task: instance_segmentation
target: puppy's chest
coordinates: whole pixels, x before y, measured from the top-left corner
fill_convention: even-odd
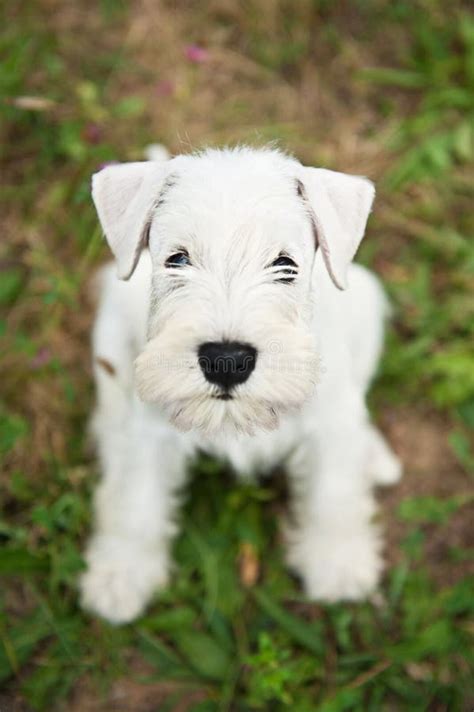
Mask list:
[[[297,429],[294,423],[287,422],[283,424],[275,431],[268,433],[264,432],[253,436],[242,435],[238,436],[223,436],[200,443],[200,448],[212,455],[228,462],[240,478],[251,478],[269,471],[277,465],[284,462],[295,446],[297,439]]]

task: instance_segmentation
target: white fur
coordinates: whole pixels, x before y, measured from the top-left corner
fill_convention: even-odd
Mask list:
[[[374,590],[382,567],[380,535],[372,521],[375,510],[372,485],[394,483],[401,474],[399,463],[368,418],[365,396],[381,352],[387,303],[377,279],[365,269],[350,264],[364,231],[373,196],[373,186],[364,179],[301,166],[298,162],[274,150],[241,149],[204,152],[167,161],[111,166],[94,178],[94,198],[106,236],[119,264],[119,274],[131,281],[118,282],[111,264],[100,272],[101,298],[93,336],[94,367],[98,397],[94,423],[103,477],[96,496],[96,527],[86,553],[88,568],[81,581],[83,605],[115,623],[131,620],[142,611],[155,590],[166,583],[170,566],[168,557],[177,493],[184,483],[187,462],[199,448],[227,458],[238,474],[245,477],[285,462],[293,492],[291,526],[287,526],[289,565],[301,576],[309,597],[326,600],[357,599]],[[215,400],[216,387],[206,381],[196,359],[200,343],[225,339],[251,343],[258,351],[256,367],[248,380],[237,387],[233,401]],[[284,250],[300,267],[294,284],[278,283],[270,263]],[[166,257],[182,249],[187,249],[193,265],[167,270]],[[149,251],[141,251],[149,233]]]

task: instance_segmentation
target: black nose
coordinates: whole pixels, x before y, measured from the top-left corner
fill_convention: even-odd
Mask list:
[[[198,350],[198,356],[199,364],[207,380],[228,390],[237,385],[246,381],[255,367],[257,352],[255,348],[248,344],[236,342],[208,342],[201,345]]]

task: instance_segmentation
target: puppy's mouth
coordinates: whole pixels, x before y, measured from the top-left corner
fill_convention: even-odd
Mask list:
[[[216,395],[211,396],[215,399],[225,401],[233,400],[234,397],[229,393],[226,393],[228,392]]]

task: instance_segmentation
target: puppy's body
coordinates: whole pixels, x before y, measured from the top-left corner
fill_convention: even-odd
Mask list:
[[[188,442],[191,452],[197,447],[228,460],[237,474],[245,476],[271,469],[283,459],[299,440],[305,420],[317,413],[323,388],[334,395],[337,390],[339,371],[334,359],[340,359],[340,348],[352,353],[349,364],[353,386],[365,394],[377,366],[382,346],[385,317],[387,313],[386,299],[380,284],[373,274],[361,266],[352,264],[349,273],[350,292],[336,292],[321,268],[320,294],[314,316],[314,335],[319,344],[318,352],[321,364],[320,383],[312,398],[297,412],[285,418],[277,430],[262,432],[257,436],[233,433],[204,437],[200,433],[190,432],[182,434],[182,440]],[[99,382],[120,381],[128,398],[132,399],[135,389],[133,363],[146,345],[147,319],[150,303],[152,268],[149,253],[145,252],[132,278],[127,282],[117,281],[115,265],[110,262],[99,275],[101,295],[98,314],[93,334],[93,351],[96,377]],[[149,411],[172,433],[176,432],[159,406],[149,405]],[[324,303],[324,285],[330,297],[339,302],[339,309]],[[115,372],[112,377],[102,362],[113,364]],[[335,336],[336,353],[331,354],[331,335]],[[111,414],[104,413],[105,426]]]
[[[289,471],[296,525],[288,534],[288,563],[301,576],[309,596],[328,600],[361,598],[375,588],[381,568],[380,540],[372,519],[374,512],[372,485],[393,483],[400,475],[400,465],[368,418],[364,399],[381,352],[387,301],[375,276],[355,264],[347,267],[348,292],[337,291],[332,281],[346,282],[334,246],[314,251],[313,227],[305,208],[305,186],[296,190],[295,177],[302,166],[276,152],[239,152],[215,152],[177,159],[164,198],[156,191],[150,223],[150,254],[144,251],[138,264],[136,250],[127,253],[128,226],[111,245],[126,273],[135,259],[136,269],[129,282],[118,282],[112,266],[105,267],[100,276],[100,304],[93,337],[94,365],[98,394],[94,424],[103,474],[96,498],[97,529],[87,551],[88,571],[82,579],[83,604],[114,622],[128,621],[140,613],[155,589],[165,584],[169,571],[168,544],[174,533],[175,495],[185,480],[187,462],[199,448],[228,460],[238,475],[249,477],[283,463]],[[229,400],[221,400],[222,387],[207,382],[196,356],[201,343],[238,341],[256,346],[257,362],[248,379],[225,393]],[[190,260],[182,268],[165,271],[167,256],[181,248]],[[279,253],[295,259],[290,272],[268,267]],[[102,208],[102,224],[110,233],[110,209],[123,217],[125,210],[118,204]],[[339,211],[339,194],[332,194],[328,203]],[[325,216],[320,232],[332,233]],[[350,222],[351,230],[357,219],[357,209]],[[247,174],[249,185],[241,185]]]

